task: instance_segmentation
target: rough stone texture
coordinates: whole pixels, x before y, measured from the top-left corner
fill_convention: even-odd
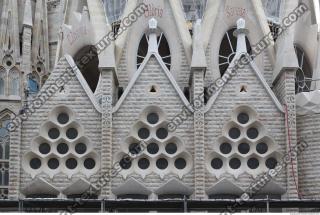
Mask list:
[[[41,108],[37,109],[35,113],[24,122],[21,138],[20,153],[19,157],[23,158],[25,154],[30,151],[31,142],[33,138],[37,136],[42,123],[48,119],[48,113],[55,107],[61,105],[65,105],[70,108],[75,112],[77,121],[83,126],[85,135],[87,136],[93,145],[96,152],[101,152],[101,123],[96,123],[101,121],[101,115],[94,107],[77,79],[74,76],[65,87],[66,94],[64,95],[58,92],[48,99]],[[51,179],[45,174],[40,174],[40,176],[59,189],[62,189],[70,185],[72,181],[76,181],[80,177],[86,177],[81,174],[70,179],[69,180],[65,174],[56,175]],[[59,63],[42,89],[43,92],[49,85],[53,83],[63,74],[64,74],[69,66],[65,58],[62,58]],[[30,174],[21,169],[20,178],[20,187],[23,188],[29,184],[32,180]],[[94,181],[97,175],[86,180]]]
[[[146,66],[125,100],[117,112],[114,113],[113,118],[113,145],[112,152],[115,154],[120,151],[120,146],[128,135],[131,128],[138,120],[141,112],[148,106],[158,106],[164,111],[167,117],[168,121],[172,119],[182,111],[183,105],[177,93],[162,70],[159,64],[154,57],[151,57]],[[175,132],[175,135],[179,136],[183,141],[186,147],[186,150],[194,156],[193,127],[193,117],[189,117]],[[134,174],[130,176],[135,178],[146,186],[149,190],[154,190],[158,188],[169,179],[173,177],[178,177],[175,174],[167,175],[162,179],[156,174],[147,175],[144,180],[138,175]],[[188,186],[192,188],[194,187],[194,176],[192,171],[183,177],[182,181]],[[112,186],[114,188],[119,186],[124,182],[120,175],[112,180]],[[159,88],[158,92],[154,94],[150,93],[149,90],[152,84],[156,84]]]
[[[246,66],[245,68],[237,71],[237,75],[232,78],[224,87],[210,110],[205,115],[205,151],[207,152],[212,151],[213,146],[216,142],[217,138],[222,134],[223,128],[226,123],[231,120],[231,114],[234,108],[235,108],[239,105],[247,105],[253,108],[257,112],[259,121],[265,126],[268,133],[273,139],[276,144],[279,145],[279,152],[283,154],[285,153],[286,146],[285,139],[285,126],[284,116],[277,108],[258,79],[256,75],[250,66]],[[219,180],[207,171],[206,174],[206,188],[208,188],[223,178],[227,178],[235,184],[245,190],[254,180],[252,176],[246,173],[241,175],[237,179],[233,176],[229,174],[223,174]],[[275,178],[275,181],[280,183],[282,187],[286,188],[286,172],[281,172],[281,174]],[[247,86],[247,93],[241,94],[240,90],[243,85]]]
[[[319,186],[320,183],[319,178],[319,160],[317,159],[319,155],[319,137],[320,139],[319,132],[319,127],[318,123],[320,119],[320,114],[315,114],[311,115],[299,116],[297,118],[297,126],[298,140],[304,140],[308,145],[305,151],[301,153],[298,157],[298,161],[299,185],[300,192],[302,193],[304,198],[313,199],[319,199],[320,195]]]

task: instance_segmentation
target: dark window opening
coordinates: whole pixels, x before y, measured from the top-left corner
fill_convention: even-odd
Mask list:
[[[168,162],[165,158],[161,158],[156,161],[156,165],[159,169],[163,170],[167,168],[168,166]]]
[[[236,139],[239,138],[241,133],[239,129],[237,128],[231,128],[229,131],[229,135],[232,139]]]
[[[171,67],[171,54],[169,45],[164,33],[162,33],[157,37],[158,43],[158,51],[160,56],[161,56],[164,63],[168,69],[169,71]],[[145,34],[144,34],[141,39],[139,44],[137,56],[137,69],[139,68],[146,56],[148,51],[148,43],[149,37]]]
[[[163,128],[159,128],[156,132],[156,136],[160,139],[164,139],[167,138],[168,134],[168,133],[167,129]]]
[[[237,41],[237,37],[233,35],[233,34],[236,29],[237,28],[232,28],[226,32],[221,42],[220,48],[219,51],[219,67],[221,76],[223,76],[225,72],[228,68],[234,57],[236,53]],[[246,36],[247,51],[250,55],[251,53],[251,46],[249,41],[247,37]]]
[[[138,135],[141,139],[147,139],[149,137],[150,133],[150,131],[146,128],[141,128],[140,130],[139,128]]]
[[[159,115],[156,113],[150,113],[149,115],[148,113],[147,120],[150,124],[154,124],[158,123],[159,119]]]
[[[190,102],[190,91],[189,87],[185,87],[184,90],[184,94],[187,100]]]
[[[221,169],[223,165],[223,161],[219,158],[215,158],[213,159],[212,159],[211,163],[211,167],[214,169]]]
[[[86,46],[80,50],[75,56],[74,59],[76,64],[79,69],[93,92],[95,92],[96,88],[97,87],[100,75],[100,72],[98,67],[99,63],[99,57],[98,59],[97,49],[93,46]]]
[[[236,169],[240,168],[241,164],[241,161],[237,158],[233,158],[229,161],[229,165],[232,169]]]
[[[149,168],[150,164],[150,161],[149,160],[145,158],[141,158],[138,162],[138,164],[139,168],[144,170]]]
[[[57,149],[58,153],[62,154],[66,154],[69,150],[69,148],[67,144],[65,143],[60,143],[59,145],[58,143]]]
[[[153,154],[157,154],[159,150],[159,148],[158,144],[154,143],[150,143],[149,145],[148,143],[147,149],[148,153]]]
[[[152,85],[149,92],[154,93],[156,93],[157,92],[156,87]]]
[[[240,145],[239,143],[238,150],[241,154],[246,154],[250,151],[250,147],[249,144],[245,143],[241,143]]]
[[[123,87],[118,87],[118,101],[120,99],[123,94],[124,90]]]
[[[305,92],[309,92],[311,89],[312,76],[313,76],[311,67],[308,59],[305,53],[301,48],[296,45],[294,45],[295,50],[298,61],[299,68],[298,69],[296,72],[295,83],[295,89],[296,93]]]
[[[232,148],[232,146],[228,143],[222,143],[220,146],[220,151],[224,154],[229,154],[231,152]]]
[[[173,143],[168,143],[165,148],[166,152],[169,154],[175,154],[177,151],[177,145]]]

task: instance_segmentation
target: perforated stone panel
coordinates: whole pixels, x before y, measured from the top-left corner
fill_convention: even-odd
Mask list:
[[[209,152],[206,157],[206,165],[209,172],[219,178],[224,173],[229,173],[235,176],[236,178],[241,174],[245,172],[255,177],[259,174],[265,172],[266,170],[274,168],[277,163],[277,161],[281,159],[281,153],[277,152],[278,146],[270,135],[269,136],[263,124],[261,123],[255,110],[248,106],[237,106],[234,110],[231,117],[231,120],[224,125],[221,136],[218,137],[213,146],[213,151]]]
[[[89,177],[98,171],[100,164],[100,159],[98,154],[93,150],[93,146],[88,137],[86,137],[83,127],[75,119],[75,113],[69,108],[65,106],[59,106],[50,111],[48,120],[41,125],[39,133],[31,142],[31,150],[24,155],[22,165],[25,171],[30,173],[33,178],[40,173],[44,173],[48,175],[52,178],[57,174],[62,173],[66,174],[70,178],[76,174],[81,173]]]
[[[166,121],[166,115],[159,107],[151,106],[145,109],[140,115],[139,120],[132,126],[128,137],[124,139],[121,145],[121,151],[116,154],[114,162],[119,162],[121,167],[123,168],[120,174],[125,178],[131,174],[136,173],[143,178],[152,173],[156,173],[162,178],[170,173],[177,175],[181,178],[191,171],[193,164],[192,157],[190,153],[186,151],[184,143],[180,137],[168,132],[167,127],[168,121]],[[131,162],[126,162],[124,158],[127,154],[132,157]]]

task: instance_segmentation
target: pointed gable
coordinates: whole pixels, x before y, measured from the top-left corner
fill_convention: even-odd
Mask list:
[[[181,101],[181,103],[185,106],[190,110],[193,110],[190,104],[179,87],[174,78],[170,72],[165,65],[161,58],[158,54],[151,54],[149,53],[143,62],[140,67],[135,73],[128,85],[123,94],[115,106],[113,112],[117,112],[123,103],[132,101],[132,98],[135,102],[138,97],[140,101],[146,105],[149,103],[152,104],[158,103],[161,104],[161,101],[165,102],[165,100],[175,98]],[[152,89],[156,90],[157,87],[159,91],[155,92],[152,92]],[[143,101],[145,98],[145,104]],[[149,99],[152,98],[152,100]]]
[[[213,195],[242,195],[244,192],[241,188],[236,185],[228,180],[229,179],[223,179],[221,180],[206,190],[206,192],[208,196]]]
[[[25,195],[32,195],[36,194],[37,195],[42,194],[57,195],[61,192],[58,189],[42,178],[37,178],[34,180],[22,189],[21,192]]]
[[[218,100],[220,96],[225,96],[225,98],[229,97],[229,101],[233,101],[236,103],[241,103],[247,102],[254,106],[259,101],[262,103],[273,103],[274,107],[280,112],[284,113],[284,110],[281,104],[265,80],[259,69],[249,56],[240,54],[241,55],[236,55],[230,65],[230,69],[234,67],[237,61],[240,61],[241,57],[247,58],[247,62],[250,62],[241,69],[240,68],[236,71],[234,76],[226,74],[220,79],[216,83],[224,84],[222,87],[218,87],[216,93],[212,95],[207,104],[205,111],[208,112],[212,107],[214,103]]]
[[[159,195],[175,194],[186,195],[188,196],[192,194],[193,192],[193,190],[188,186],[184,184],[180,181],[174,178],[164,184],[154,192]]]
[[[88,181],[82,178],[80,178],[80,179],[66,187],[62,192],[66,195],[70,195],[81,194],[86,192],[90,190],[90,188],[94,188],[92,189],[97,190],[97,188]]]
[[[137,194],[146,195],[150,195],[151,193],[152,192],[148,189],[142,184],[135,179],[133,178],[131,178],[128,180],[123,184],[118,187],[113,189],[112,191],[115,195],[119,196],[120,195]]]

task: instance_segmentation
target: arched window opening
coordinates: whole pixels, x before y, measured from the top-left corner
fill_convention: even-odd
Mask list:
[[[10,86],[11,84],[10,91],[10,95],[14,95],[19,96],[20,94],[20,75],[18,71],[16,70],[12,70],[11,72],[10,70],[9,76]]]
[[[32,94],[37,94],[40,88],[40,79],[37,73],[35,72],[33,72],[33,73],[29,75],[28,80],[28,85],[29,93]]]
[[[99,60],[97,52],[97,49],[93,46],[88,45],[83,48],[75,55],[74,59],[77,66],[81,72],[83,76],[87,82],[93,93],[94,92],[95,92],[99,80],[100,74],[99,67],[98,69],[99,64]]]
[[[167,40],[163,32],[159,34],[157,38],[158,44],[158,51],[163,61],[168,69],[169,71],[171,67],[171,54],[169,45]],[[149,36],[146,34],[144,34],[141,39],[139,44],[137,56],[137,69],[138,69],[145,58],[148,52],[148,48],[149,44],[148,45],[149,40]]]
[[[312,74],[312,69],[309,62],[307,57],[304,51],[300,47],[295,44],[294,46],[296,54],[298,61],[299,68],[298,69],[296,72],[295,81],[295,89],[296,93],[305,92],[307,92],[311,90]]]
[[[5,95],[6,75],[6,71],[3,69],[1,69],[0,72],[0,95]]]
[[[9,156],[10,150],[9,152],[10,146],[10,139],[9,132],[7,129],[7,125],[8,125],[10,121],[10,117],[7,115],[0,119],[0,161],[0,187],[1,185],[0,199],[7,199],[8,197],[9,176]]]
[[[237,42],[237,38],[233,33],[236,29],[237,28],[232,28],[226,32],[221,42],[220,48],[219,51],[219,68],[221,76],[223,76],[225,72],[228,68],[234,57],[236,53]],[[251,53],[251,46],[249,41],[247,37],[246,38],[247,50],[250,55]]]

